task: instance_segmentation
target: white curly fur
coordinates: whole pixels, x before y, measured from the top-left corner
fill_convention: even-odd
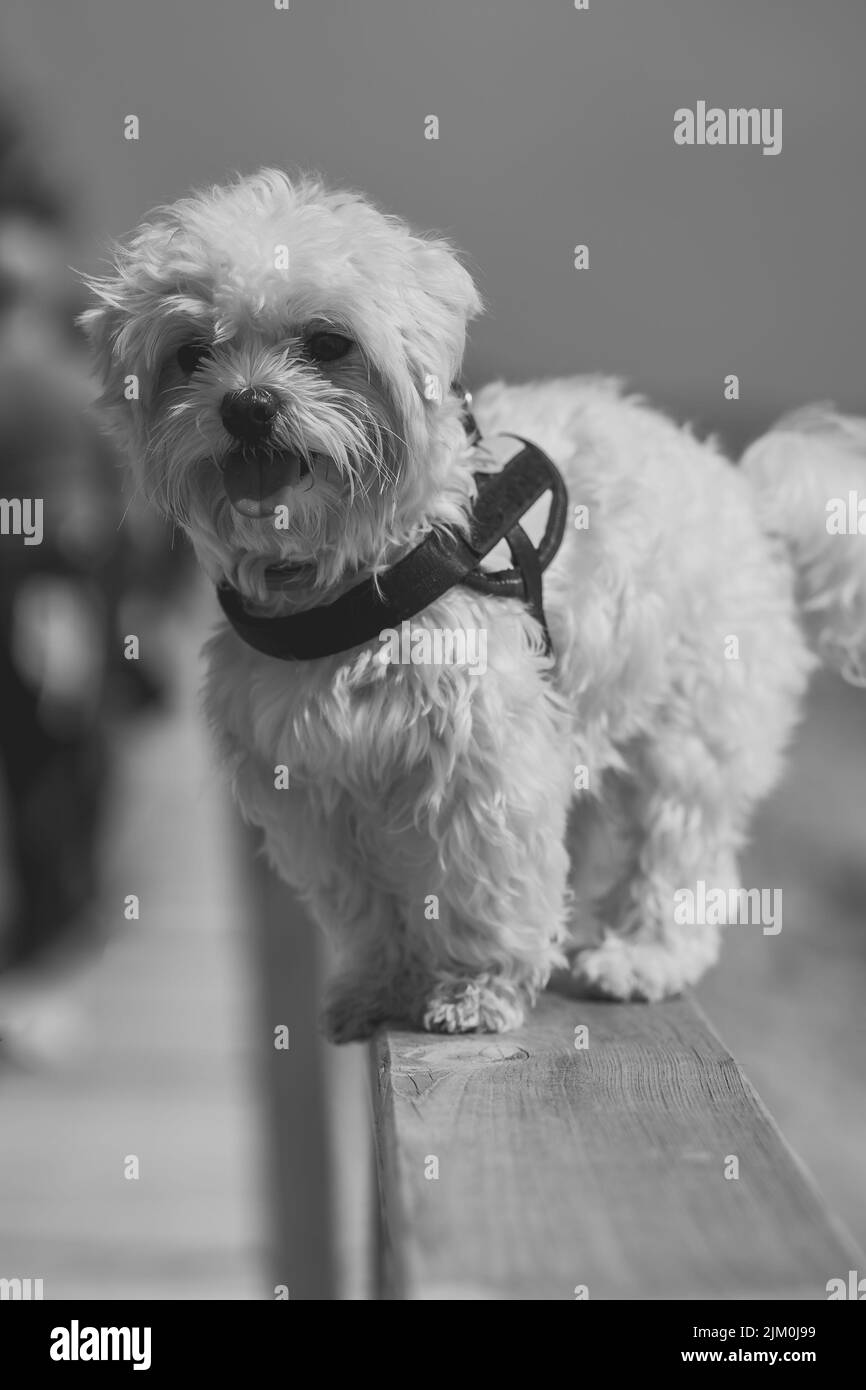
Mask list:
[[[336,939],[340,963],[326,1002],[326,1027],[336,1040],[363,1036],[385,1017],[404,1017],[434,1029],[512,1029],[553,969],[569,959],[585,986],[619,998],[658,999],[695,981],[717,956],[718,927],[676,925],[673,893],[699,879],[730,888],[753,806],[774,785],[814,659],[805,636],[852,677],[866,668],[866,556],[863,539],[827,535],[826,499],[866,485],[866,424],[817,411],[788,420],[749,450],[741,469],[610,381],[572,378],[520,386],[488,385],[475,402],[483,433],[514,432],[537,441],[565,473],[572,504],[588,507],[588,529],[571,528],[544,582],[555,660],[545,657],[539,628],[520,603],[455,587],[413,621],[431,628],[487,630],[487,671],[480,677],[461,665],[382,665],[375,642],[323,660],[292,664],[256,654],[224,625],[209,642],[206,699],[244,816],[263,829],[269,859]],[[472,280],[444,241],[418,237],[356,195],[329,192],[316,180],[267,171],[161,209],[117,252],[114,274],[91,283],[100,303],[85,316],[106,383],[104,411],[130,451],[140,486],[187,531],[208,575],[235,583],[254,612],[282,612],[330,601],[360,576],[379,573],[435,525],[464,528],[474,493],[472,456],[447,385],[459,371],[467,320],[481,308]],[[237,515],[226,499],[219,470],[233,444],[218,415],[224,392],[254,383],[280,394],[276,442],[311,462],[309,485],[294,493],[288,530]],[[302,346],[310,324],[342,331],[357,344],[345,362],[311,364]],[[194,337],[214,343],[211,357],[187,380],[174,362],[178,345]],[[269,564],[302,566],[278,591],[266,580]],[[141,401],[124,399],[130,373],[141,380]],[[588,768],[589,788],[574,792],[574,766]],[[289,766],[290,789],[275,789],[275,766]],[[288,247],[289,270],[275,270],[275,247]],[[431,378],[446,387],[443,401],[426,398]]]

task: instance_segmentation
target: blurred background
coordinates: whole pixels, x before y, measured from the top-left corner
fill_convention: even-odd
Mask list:
[[[249,871],[254,852],[229,810],[196,712],[197,650],[216,613],[182,546],[124,494],[122,469],[84,414],[93,389],[73,318],[82,303],[70,268],[100,270],[110,238],[127,232],[154,203],[263,164],[318,170],[461,246],[489,307],[472,334],[466,381],[594,371],[616,374],[736,452],[786,408],[821,399],[863,414],[865,287],[861,246],[866,209],[862,75],[866,17],[860,0],[695,6],[692,0],[606,0],[578,13],[570,0],[437,0],[291,0],[289,10],[217,0],[6,1],[0,121],[0,495],[59,497],[41,548],[0,541],[0,960],[0,1275],[44,1277],[46,1297],[271,1297],[280,1274],[274,1252],[274,1155],[294,1139],[267,1126],[280,998],[262,997],[255,966],[267,950],[254,924],[287,912],[286,900]],[[721,964],[698,992],[712,1019],[854,1236],[866,1240],[866,1109],[860,1080],[866,1055],[866,697],[825,679],[817,683],[782,788],[760,814],[743,881],[783,888],[784,929],[778,938],[732,929]],[[322,1148],[341,1175],[336,1292],[364,1296],[361,1201],[369,1178],[359,1048],[329,1058],[331,1111],[317,1118]],[[675,147],[673,111],[696,104],[783,108],[783,149]],[[297,1098],[314,1105],[313,1011],[294,999],[291,1058]],[[289,1209],[277,1221],[285,1238],[308,1239]],[[124,660],[123,636],[139,635],[139,661]],[[726,374],[738,374],[740,399],[724,400]],[[574,271],[575,245],[589,246],[589,269]],[[138,115],[140,139],[124,140],[124,117]],[[439,117],[439,140],[424,139],[427,116]],[[137,1155],[140,1178],[123,1176]]]

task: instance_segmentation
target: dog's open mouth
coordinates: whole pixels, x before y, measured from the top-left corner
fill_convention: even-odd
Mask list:
[[[310,465],[298,454],[293,452],[263,453],[240,451],[229,456],[222,469],[223,485],[230,504],[240,515],[250,518],[274,517],[279,506],[290,503],[293,491],[305,482],[311,475]]]

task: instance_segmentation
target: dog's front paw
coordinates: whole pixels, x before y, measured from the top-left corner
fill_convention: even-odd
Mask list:
[[[512,985],[485,977],[470,980],[441,982],[428,998],[423,1014],[423,1026],[427,1031],[448,1033],[485,1032],[508,1032],[520,1027],[524,1019],[524,1008],[517,989]]]

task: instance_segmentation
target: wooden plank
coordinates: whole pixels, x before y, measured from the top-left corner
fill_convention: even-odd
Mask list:
[[[548,992],[520,1032],[505,1036],[432,1036],[387,1029],[374,1044],[377,1151],[383,1226],[384,1297],[395,1299],[573,1299],[582,1284],[591,1299],[825,1299],[827,1280],[864,1265],[852,1243],[831,1221],[811,1183],[738,1066],[688,999],[652,1006],[590,1002]],[[575,1048],[575,1027],[588,1027],[587,1049]],[[739,1178],[725,1178],[731,1158],[738,1160]]]
[[[286,1285],[291,1300],[330,1301],[337,1296],[333,1224],[332,1167],[326,1087],[325,1043],[317,1025],[322,989],[321,943],[317,932],[297,899],[258,858],[253,867],[253,915],[260,982],[261,1018],[259,1035],[264,1075],[271,1217],[268,1232],[272,1286]],[[289,1029],[290,1049],[279,1050],[274,1047],[274,1029],[282,1024]],[[259,840],[249,835],[250,859]]]

